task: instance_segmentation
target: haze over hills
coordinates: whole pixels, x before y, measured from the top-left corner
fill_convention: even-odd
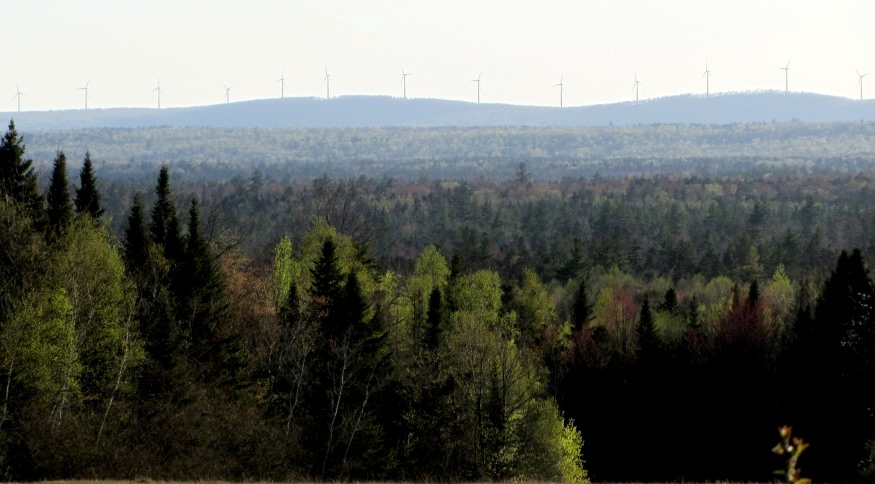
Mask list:
[[[14,118],[17,124],[28,131],[110,127],[129,128],[158,126],[181,127],[302,128],[360,127],[519,126],[593,126],[651,124],[720,124],[797,121],[806,122],[875,121],[875,100],[859,100],[809,93],[784,93],[775,91],[722,94],[674,96],[641,101],[565,108],[465,102],[434,99],[404,99],[385,96],[347,96],[330,99],[312,98],[266,99],[205,106],[159,109],[145,108],[118,108],[81,110],[9,112],[0,114],[5,119]]]

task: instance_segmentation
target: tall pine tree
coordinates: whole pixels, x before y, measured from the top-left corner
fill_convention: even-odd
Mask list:
[[[58,150],[54,161],[50,184],[47,196],[48,208],[47,214],[50,228],[49,232],[56,236],[65,232],[71,221],[73,216],[72,204],[70,199],[66,169],[66,157],[62,150]]]
[[[80,174],[80,187],[76,189],[75,200],[75,208],[77,214],[86,214],[97,220],[104,212],[100,205],[100,196],[97,187],[97,181],[90,155],[90,152],[86,151],[84,160]]]
[[[8,130],[0,143],[0,197],[10,197],[12,201],[25,207],[27,214],[34,222],[35,226],[42,227],[45,217],[43,198],[38,191],[38,181],[32,165],[32,160],[24,160],[25,146],[22,137],[18,135],[14,122],[10,121]]]
[[[137,275],[145,271],[149,255],[150,234],[146,222],[144,208],[141,195],[138,191],[134,196],[133,203],[127,221],[127,226],[125,230],[125,238],[123,244],[123,254],[126,265],[129,272],[136,281],[138,279]]]
[[[153,242],[163,246],[165,256],[173,263],[179,261],[183,254],[183,246],[180,231],[179,221],[172,191],[170,185],[168,165],[164,164],[161,168],[155,190],[157,198],[152,210],[150,229]]]

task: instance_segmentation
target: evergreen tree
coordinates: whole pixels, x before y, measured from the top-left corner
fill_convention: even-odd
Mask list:
[[[86,151],[84,161],[80,173],[80,187],[76,189],[75,200],[75,209],[77,214],[87,214],[96,220],[105,212],[100,205],[100,197],[97,187],[97,181],[90,155],[90,152]]]
[[[150,234],[146,223],[144,209],[141,195],[139,192],[134,195],[133,203],[127,221],[127,226],[125,230],[125,236],[123,244],[123,254],[127,269],[132,276],[136,279],[135,275],[145,270],[149,255]]]
[[[47,196],[48,208],[48,219],[51,233],[56,237],[67,230],[73,217],[72,203],[70,199],[66,169],[66,157],[62,150],[58,150],[54,161],[50,184]]]
[[[677,310],[678,304],[676,291],[673,288],[669,288],[664,295],[664,299],[659,308],[661,310],[670,312],[674,312]]]
[[[646,360],[652,355],[653,351],[657,348],[658,342],[655,331],[653,317],[649,303],[649,299],[645,297],[641,307],[637,331],[639,352],[639,358]]]
[[[585,278],[582,278],[575,295],[573,310],[573,329],[576,331],[585,326],[592,318],[592,306],[588,299],[586,284]]]
[[[15,128],[14,122],[10,120],[8,129],[0,143],[0,197],[10,197],[12,201],[22,205],[26,208],[28,215],[37,227],[42,227],[45,219],[43,197],[39,194],[37,177],[32,166],[32,160],[24,160],[25,146],[23,140],[18,134]]]
[[[201,353],[208,351],[212,344],[216,343],[216,329],[219,323],[219,319],[226,306],[224,282],[220,273],[214,256],[201,231],[198,204],[197,199],[193,199],[190,206],[189,215],[188,233],[182,270],[175,276],[180,314],[179,320],[187,323],[191,331],[192,346]]]
[[[182,255],[183,250],[178,217],[169,179],[169,170],[166,164],[161,167],[155,191],[157,198],[151,213],[151,222],[150,229],[153,242],[163,246],[165,255],[173,262],[178,261]]]
[[[323,243],[321,254],[315,265],[311,270],[312,279],[311,294],[319,317],[323,322],[323,332],[327,335],[334,335],[338,334],[338,328],[331,327],[337,322],[332,313],[337,311],[336,305],[340,301],[342,276],[337,265],[336,248],[334,241],[329,237]]]
[[[749,306],[754,308],[758,304],[760,297],[760,291],[758,286],[758,282],[755,278],[751,283],[749,288],[747,301]]]

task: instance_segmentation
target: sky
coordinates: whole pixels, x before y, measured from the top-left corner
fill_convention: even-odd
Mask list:
[[[160,79],[162,108],[223,103],[227,83],[231,102],[281,96],[281,75],[285,97],[325,97],[325,67],[329,71],[331,95],[402,95],[401,68],[407,72],[407,97],[477,101],[476,77],[481,76],[481,102],[552,106],[559,104],[559,81],[563,82],[565,106],[611,103],[634,100],[633,83],[637,75],[641,99],[705,92],[704,70],[708,63],[711,93],[784,89],[784,66],[789,62],[789,90],[859,98],[858,73],[874,73],[863,80],[864,98],[875,98],[875,0],[530,0],[284,0],[160,0],[140,1],[98,0],[0,0],[0,47],[5,55],[0,70],[0,112],[17,110],[16,91],[21,90],[21,110],[78,109],[84,107],[84,86],[88,82],[89,108],[157,107],[157,93],[153,91]]]

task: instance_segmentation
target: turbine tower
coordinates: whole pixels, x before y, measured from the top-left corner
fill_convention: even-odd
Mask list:
[[[641,83],[637,78],[637,74],[636,72],[633,87],[635,91],[635,102],[638,103],[639,99],[639,86]]]
[[[281,74],[281,75],[281,77],[276,81],[280,83],[281,83],[281,99],[284,98],[284,68]]]
[[[482,73],[482,70],[476,79],[472,79],[471,82],[476,82],[477,86],[477,102],[479,105],[480,101],[480,85]]]
[[[706,63],[706,68],[702,76],[706,79],[706,97],[709,97],[710,93],[709,80],[712,75],[709,70],[707,60]]]
[[[20,106],[21,96],[24,96],[25,94],[21,92],[18,83],[16,83],[16,93],[13,97],[13,99],[17,98],[17,111],[19,112],[21,111]]]
[[[564,75],[562,75],[559,83],[553,86],[554,87],[559,87],[560,89],[560,108],[563,107],[563,103],[564,85],[563,81],[564,79]]]
[[[403,68],[403,65],[401,68],[402,76],[403,96],[404,99],[407,99],[406,92],[406,77],[412,74],[410,73],[406,73]]]
[[[789,76],[789,68],[790,60],[788,60],[787,64],[783,67],[779,68],[779,70],[784,70],[785,72],[785,94],[788,94],[789,90],[789,86],[788,82]]]
[[[326,99],[330,99],[330,75],[327,69],[327,65],[325,65],[325,77],[323,78],[323,82],[326,83]]]
[[[226,103],[229,103],[230,101],[230,91],[233,86],[229,86],[224,83],[223,83],[226,93]]]
[[[861,73],[857,70],[856,72],[858,77],[858,81],[860,92],[860,100],[863,100],[863,78],[868,75],[868,73],[864,74],[859,74]]]
[[[157,107],[160,111],[161,107],[161,93],[162,91],[160,85],[160,77],[157,84],[157,87],[152,90],[152,92],[157,92]]]
[[[88,97],[89,99],[88,90],[88,86],[90,82],[90,79],[89,82],[88,80],[84,86],[78,89],[84,91],[85,108],[87,111],[88,107]]]

